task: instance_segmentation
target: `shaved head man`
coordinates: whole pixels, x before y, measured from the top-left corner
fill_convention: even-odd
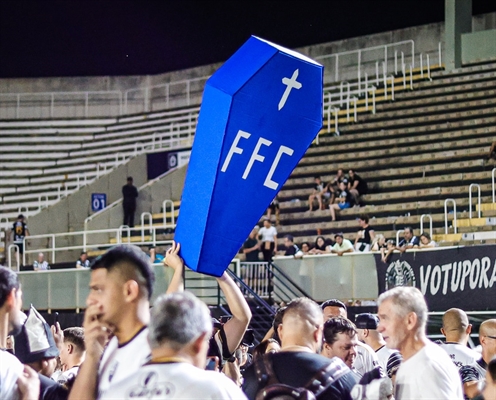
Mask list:
[[[467,347],[468,339],[472,329],[472,326],[469,322],[467,315],[463,310],[456,308],[450,308],[443,316],[443,326],[440,330],[446,338],[446,342],[439,345],[448,353],[448,354],[456,366],[460,368],[464,365],[469,365],[480,359],[480,354],[473,350]]]
[[[465,365],[460,368],[460,374],[462,378],[464,394],[469,398],[473,398],[480,394],[478,386],[479,381],[484,380],[488,363],[494,358],[496,357],[496,319],[489,319],[482,323],[479,330],[479,340],[482,347],[482,357],[477,361],[469,365]]]
[[[280,383],[288,385],[294,388],[306,386],[310,380],[314,378],[317,372],[322,371],[325,367],[332,366],[327,374],[333,382],[317,398],[333,399],[350,398],[350,392],[356,382],[354,374],[341,360],[336,357],[329,359],[316,353],[320,350],[322,343],[324,319],[321,309],[315,302],[307,298],[297,298],[289,303],[285,309],[282,321],[277,330],[282,343],[280,352],[267,355],[268,359]],[[243,389],[249,399],[255,399],[257,393],[266,386],[266,382],[259,383],[255,371],[255,365],[253,364],[245,371]]]

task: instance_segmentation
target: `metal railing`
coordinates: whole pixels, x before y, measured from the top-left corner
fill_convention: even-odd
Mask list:
[[[429,221],[429,234],[432,239],[433,231],[433,220],[431,215],[429,214],[422,214],[420,218],[420,232],[421,234],[424,232],[423,223],[424,218],[427,218]]]
[[[209,76],[200,77],[121,91],[44,92],[24,93],[0,93],[0,118],[8,119],[41,118],[90,117],[117,116],[177,108],[200,104],[204,86]],[[406,40],[388,44],[318,56],[314,59],[325,65],[328,74],[324,77],[326,84],[349,80],[354,80],[360,97],[373,85],[379,85],[381,80],[393,73],[397,75],[401,73],[404,78],[404,85],[406,89],[406,75],[410,66],[410,75],[416,64],[415,45],[414,40]],[[420,55],[421,74],[424,75],[424,56]],[[426,55],[428,75],[430,79],[430,66],[429,55]],[[441,65],[441,42],[438,46],[439,65]]]
[[[478,218],[481,218],[481,188],[479,184],[473,183],[469,185],[469,218],[472,219],[472,190],[474,187],[477,188],[478,198]]]
[[[494,203],[496,202],[495,197],[495,178],[496,168],[493,168],[491,173],[492,183],[492,202]]]
[[[444,205],[445,225],[445,235],[449,234],[448,221],[448,203],[452,203],[453,205],[453,215],[454,213],[453,221],[453,225],[455,235],[457,232],[457,217],[456,200],[452,198],[449,198],[445,200]]]
[[[126,226],[122,226],[118,228],[96,230],[33,235],[24,238],[23,243],[24,247],[24,251],[22,259],[22,265],[26,265],[26,256],[29,254],[35,254],[41,252],[45,254],[50,254],[50,263],[56,263],[57,257],[57,253],[77,250],[86,252],[90,249],[105,249],[120,244],[125,243],[139,245],[164,245],[171,244],[172,240],[156,240],[156,231],[164,228],[159,228],[143,226],[132,228]],[[69,237],[74,238],[73,241],[81,244],[69,245],[59,245],[58,240],[66,242]],[[11,244],[9,250],[8,266],[12,269],[11,250],[17,245]],[[46,245],[35,247],[29,242],[42,241],[46,239]],[[132,240],[132,232],[138,232],[138,237],[142,240]],[[90,237],[92,239],[97,238],[97,240],[89,241]],[[145,235],[145,231],[149,231],[149,235]]]
[[[344,63],[347,63],[346,67],[349,68],[350,64],[356,67],[356,79],[360,83],[365,72],[373,73],[375,68],[377,73],[377,68],[374,60],[382,59],[386,66],[386,70],[390,63],[397,66],[398,55],[403,53],[402,60],[402,64],[404,64],[405,56],[404,52],[398,53],[399,48],[402,48],[409,53],[406,59],[410,58],[410,65],[415,66],[415,44],[413,40],[407,40],[389,44],[370,47],[363,49],[353,50],[315,57],[315,60],[320,62],[325,65],[330,74],[326,75],[331,82],[337,82],[347,78],[343,77],[342,70],[345,70]]]
[[[250,287],[258,296],[279,302],[283,301],[287,302],[297,297],[311,297],[299,286],[282,270],[273,262],[242,262],[241,265],[240,277],[246,285]]]

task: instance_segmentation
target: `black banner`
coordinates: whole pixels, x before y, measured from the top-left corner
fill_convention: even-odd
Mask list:
[[[445,311],[450,308],[455,307],[468,311],[479,311],[496,310],[496,245],[479,245],[481,246],[460,247],[452,249],[422,250],[391,254],[386,263],[382,262],[380,253],[375,255],[378,277],[379,294],[396,286],[414,286],[420,289],[426,298],[430,311]]]

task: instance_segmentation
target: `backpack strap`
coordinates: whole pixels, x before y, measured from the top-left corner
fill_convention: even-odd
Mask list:
[[[329,386],[335,382],[347,373],[349,372],[349,370],[344,363],[336,363],[332,360],[331,363],[321,369],[310,379],[305,388],[314,393],[316,397],[326,390]]]
[[[276,376],[273,368],[272,361],[270,358],[270,354],[264,354],[263,357],[256,357],[254,361],[254,365],[257,378],[260,387],[264,387],[266,386],[280,383]]]

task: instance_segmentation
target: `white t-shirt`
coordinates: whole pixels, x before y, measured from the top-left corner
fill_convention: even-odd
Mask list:
[[[408,360],[403,361],[397,373],[396,379],[395,396],[395,400],[438,400],[442,399],[451,400],[463,400],[463,395],[461,381],[456,367],[451,361],[449,356],[436,344],[430,342]]]
[[[99,365],[98,378],[98,386],[99,398],[104,398],[107,391],[113,392],[117,388],[132,377],[140,367],[148,361],[151,355],[151,352],[147,338],[148,332],[148,327],[143,327],[132,339],[123,345],[119,345],[117,337],[113,337],[106,348]]]
[[[24,368],[21,362],[12,354],[4,350],[0,350],[0,399],[18,400],[20,398],[18,390],[17,381],[18,377],[22,374]]]
[[[371,347],[364,343],[358,341],[356,349],[357,354],[353,366],[357,373],[361,376],[379,366],[379,363],[377,355]]]
[[[274,236],[277,235],[277,231],[275,227],[273,226],[269,227],[271,228],[266,228],[265,226],[259,230],[258,235],[261,236],[261,240],[263,241],[267,241],[274,242]]]
[[[438,344],[442,349],[446,351],[457,368],[461,368],[463,365],[467,365],[475,363],[481,356],[481,354],[461,344],[457,343],[449,342]]]
[[[130,378],[105,393],[100,399],[117,399],[121,400],[130,399],[204,399],[247,399],[242,391],[228,378],[223,373],[202,370],[188,363],[181,362],[177,363],[151,363],[144,366]]]

